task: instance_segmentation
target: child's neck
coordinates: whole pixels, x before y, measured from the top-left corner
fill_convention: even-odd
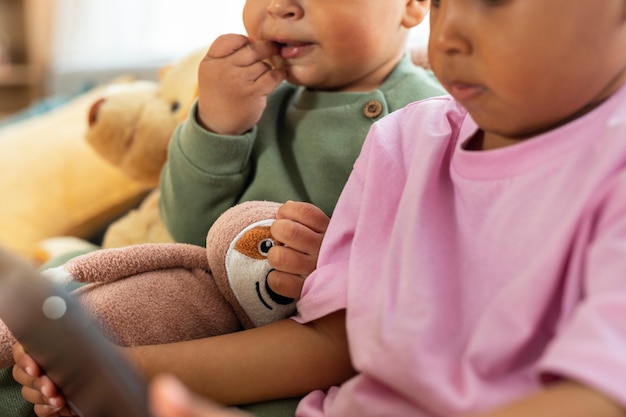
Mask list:
[[[524,140],[525,139],[514,139],[488,133],[480,129],[471,137],[464,147],[466,150],[473,151],[480,151],[496,149],[516,144]]]

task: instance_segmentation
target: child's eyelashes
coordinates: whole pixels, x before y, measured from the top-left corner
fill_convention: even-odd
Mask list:
[[[490,6],[496,6],[504,3],[508,0],[482,0],[484,3]]]

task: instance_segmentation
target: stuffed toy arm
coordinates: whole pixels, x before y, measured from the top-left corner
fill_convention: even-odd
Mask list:
[[[90,284],[72,291],[82,306],[108,338],[114,343],[125,346],[162,343],[205,336],[207,328],[213,331],[234,331],[241,328],[231,309],[219,294],[208,268],[206,250],[202,247],[184,244],[143,244],[124,248],[100,250],[76,257],[59,267],[43,271],[44,275],[62,285],[72,280]],[[12,347],[16,340],[4,323],[0,320],[0,367],[4,368],[13,365]],[[215,318],[206,317],[214,313]]]
[[[75,257],[70,260],[63,265],[45,270],[43,274],[53,281],[60,285],[65,285],[72,281],[84,283],[105,282],[111,282],[146,272],[177,267],[189,269],[203,269],[208,270],[206,252],[204,248],[192,245],[176,243],[155,244],[142,244],[125,247],[99,250]]]

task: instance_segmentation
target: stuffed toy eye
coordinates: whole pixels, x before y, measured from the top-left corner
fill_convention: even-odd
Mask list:
[[[258,249],[259,253],[266,257],[267,256],[270,249],[275,245],[274,241],[270,238],[266,238],[266,239],[261,240],[258,245]]]
[[[176,101],[171,104],[171,112],[173,113],[177,111],[180,107],[180,103]]]

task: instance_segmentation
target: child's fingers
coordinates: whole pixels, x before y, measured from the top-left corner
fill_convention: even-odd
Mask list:
[[[200,398],[192,394],[177,380],[173,377],[169,376],[157,376],[150,385],[150,405],[155,417],[251,417],[241,412],[227,409],[215,403]]]
[[[260,61],[266,61],[279,53],[279,48],[275,43],[268,41],[250,41],[245,47],[241,48],[233,58],[234,65],[242,67],[246,67],[254,64]]]
[[[279,208],[276,217],[277,219],[271,227],[272,234],[276,239],[292,249],[310,255],[317,255],[330,219],[326,215],[323,211],[314,205],[309,203],[288,201]]]
[[[302,276],[307,276],[315,270],[318,257],[317,254],[309,254],[298,251],[288,246],[281,246],[273,246],[268,253],[267,260],[271,267],[277,270],[287,273]]]
[[[300,299],[305,279],[301,276],[287,273],[273,269],[268,276],[268,283],[272,291],[284,297],[291,298],[296,300]]]
[[[270,65],[263,61],[259,61],[245,68],[244,72],[246,80],[244,81],[252,81],[257,89],[260,87],[260,91],[264,91],[268,95],[281,82],[285,79],[285,75],[284,71],[277,69],[273,69]]]
[[[22,395],[25,400],[35,405],[40,411],[37,415],[41,417],[45,416],[64,415],[73,415],[68,408],[62,409],[65,405],[65,400],[54,383],[46,376],[42,374],[41,369],[30,355],[27,354],[21,344],[17,343],[13,346],[13,354],[15,362],[12,371],[13,378],[22,385]]]
[[[31,356],[26,353],[22,345],[19,342],[14,344],[12,351],[14,361],[16,367],[24,371],[25,374],[35,377],[41,375],[41,369]]]
[[[13,347],[13,355],[15,363],[12,369],[12,375],[16,382],[23,386],[22,392],[26,395],[25,399],[32,403],[44,403],[45,401],[40,389],[41,385],[40,381],[42,377],[41,370],[34,360],[25,352],[21,344],[17,343]]]
[[[278,47],[275,43],[268,41],[252,41],[243,35],[231,34],[219,36],[212,44],[207,52],[206,59],[218,59],[231,57],[235,66],[243,67],[247,67],[261,61],[265,61],[279,53]]]
[[[35,414],[39,417],[77,417],[77,414],[67,407],[59,408],[46,405],[35,405],[34,410]]]
[[[303,224],[293,220],[281,219],[277,219],[272,225],[270,230],[273,237],[278,241],[290,248],[305,254],[318,255],[320,248],[324,234],[316,231],[309,227]]]
[[[245,46],[250,42],[246,36],[235,34],[225,34],[227,35],[222,35],[215,39],[215,40],[209,48],[205,58],[214,59],[224,58],[231,55]]]
[[[21,392],[23,399],[32,404],[49,405],[47,399],[45,399],[40,390],[33,388],[30,386],[22,386]]]
[[[256,78],[256,84],[262,86],[263,91],[271,92],[286,78],[286,74],[284,70],[271,68],[268,63],[262,62],[266,69]]]
[[[311,203],[292,201],[288,201],[279,208],[276,217],[278,219],[283,219],[292,220],[301,224],[319,233],[324,233],[328,226],[330,219],[321,209]]]
[[[286,75],[283,70],[273,68],[270,63],[270,58],[278,53],[278,48],[273,42],[265,41],[249,41],[244,35],[238,35],[231,34],[219,36],[211,46],[202,63],[206,63],[228,57],[228,64],[244,70],[238,73],[237,77],[239,78],[237,85],[242,86],[253,86],[268,95],[277,85],[285,79]]]
[[[46,376],[41,376],[34,379],[28,384],[23,385],[21,392],[23,397],[26,401],[36,405],[46,406],[55,409],[60,409],[66,405],[65,399],[59,392],[55,384]]]

